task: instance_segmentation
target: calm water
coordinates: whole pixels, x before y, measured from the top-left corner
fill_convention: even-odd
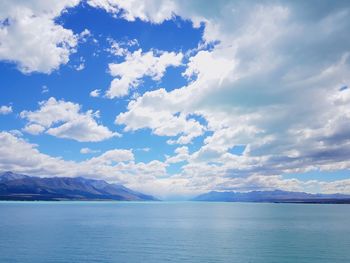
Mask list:
[[[316,262],[339,263],[350,262],[350,205],[255,204],[251,203],[227,203],[157,202],[153,203],[79,202],[0,202],[0,262],[43,263],[60,262],[64,263],[113,262],[233,262],[237,263],[244,262],[280,263],[287,262]]]

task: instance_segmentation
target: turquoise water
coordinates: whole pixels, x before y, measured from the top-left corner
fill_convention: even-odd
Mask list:
[[[150,202],[150,203],[123,202],[0,202],[0,263],[51,263],[128,262],[242,262],[281,263],[285,262],[298,263],[304,262],[331,263],[350,262],[350,205],[263,204],[241,203]]]

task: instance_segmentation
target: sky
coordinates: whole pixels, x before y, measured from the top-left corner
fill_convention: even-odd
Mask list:
[[[83,176],[120,184],[165,199],[180,199],[211,191],[238,191],[271,190],[303,191],[313,193],[350,193],[350,33],[350,3],[346,1],[268,1],[122,0],[0,0],[0,171],[11,171],[41,177],[68,177]]]

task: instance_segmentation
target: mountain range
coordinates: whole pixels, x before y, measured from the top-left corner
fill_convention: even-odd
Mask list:
[[[71,200],[107,200],[130,201],[154,201],[159,200],[152,196],[135,191],[119,184],[111,184],[101,180],[89,179],[82,177],[37,177],[14,173],[9,171],[0,174],[0,200],[19,200],[30,201],[39,200],[48,201]],[[243,192],[221,191],[223,192],[213,191],[202,194],[192,199],[192,201],[231,202],[264,202],[287,203],[350,203],[350,195],[340,194],[313,194],[302,192],[296,192],[277,190],[272,191],[259,191]]]
[[[131,201],[153,201],[157,200],[155,197],[138,192],[137,192],[118,184],[111,184],[101,180],[89,179],[81,177],[69,178],[71,177],[56,177],[44,178],[36,177],[10,172],[0,173],[0,200],[43,200],[47,201],[54,200],[108,200]]]
[[[272,191],[262,191],[240,192],[228,192],[230,191],[222,192],[212,191],[198,196],[193,199],[193,201],[232,202],[264,202],[287,203],[350,203],[350,195],[340,194],[313,194],[302,192],[293,192],[278,190]]]

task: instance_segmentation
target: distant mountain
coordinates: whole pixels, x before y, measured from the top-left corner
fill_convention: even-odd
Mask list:
[[[13,173],[14,172],[5,172],[0,174],[0,200],[109,200],[132,201],[153,201],[157,199],[152,196],[143,194],[132,190],[117,184],[110,184],[102,180],[87,179],[82,177],[71,178],[65,177],[42,178]]]
[[[240,192],[219,192],[213,191],[208,193],[202,194],[191,200],[196,201],[210,201],[217,202],[215,201],[228,202],[265,202],[288,203],[350,203],[350,195],[336,194],[312,194],[301,192],[291,192],[279,190],[272,191],[262,191]]]

